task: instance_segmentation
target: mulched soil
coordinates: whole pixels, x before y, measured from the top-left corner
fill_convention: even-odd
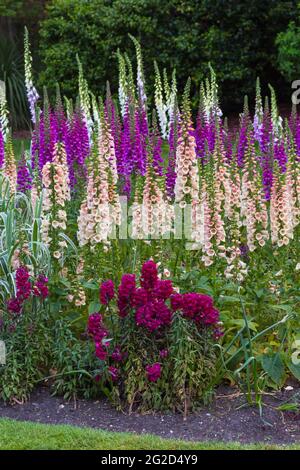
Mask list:
[[[51,397],[48,388],[40,388],[33,393],[31,399],[23,405],[19,404],[9,405],[0,402],[0,417],[6,417],[18,420],[52,424],[66,424],[97,429],[122,432],[133,432],[139,434],[150,433],[166,438],[174,438],[197,441],[217,440],[222,441],[238,441],[242,443],[253,443],[258,442],[284,444],[300,443],[300,413],[288,411],[281,412],[275,408],[287,402],[300,403],[300,384],[294,383],[292,390],[284,390],[264,395],[263,417],[261,418],[257,407],[246,405],[245,396],[236,389],[225,386],[219,387],[216,393],[216,398],[211,406],[202,408],[199,412],[189,415],[185,421],[180,414],[151,414],[143,415],[135,413],[127,414],[115,410],[107,400],[77,400],[76,406],[60,397]]]

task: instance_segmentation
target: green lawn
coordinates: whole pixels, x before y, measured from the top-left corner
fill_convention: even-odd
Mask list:
[[[238,443],[204,442],[188,442],[176,440],[167,440],[150,435],[138,435],[127,433],[116,433],[103,431],[93,430],[89,428],[80,428],[64,425],[48,425],[16,421],[7,419],[0,419],[0,450],[56,450],[147,450],[210,450],[214,449],[219,450],[240,450],[253,449],[264,450],[279,449],[281,447],[269,444],[249,445],[242,445]],[[300,445],[294,446],[284,447],[284,449],[300,449]]]

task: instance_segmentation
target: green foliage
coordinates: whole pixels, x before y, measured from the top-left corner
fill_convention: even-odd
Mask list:
[[[52,344],[51,335],[48,323],[47,311],[43,305],[35,305],[35,298],[33,304],[27,307],[29,307],[19,320],[14,323],[5,315],[0,319],[5,322],[2,326],[1,338],[5,341],[6,349],[6,364],[0,367],[0,395],[3,400],[7,400],[12,402],[15,400],[22,401],[28,399],[31,392],[36,386],[38,381],[44,376],[49,366],[49,360]]]
[[[278,47],[278,63],[279,69],[285,78],[290,81],[294,80],[299,78],[300,68],[300,27],[293,21],[289,23],[288,28],[284,31],[278,34],[277,38],[276,43]]]
[[[253,95],[256,75],[264,76],[264,81],[274,83],[274,73],[277,67],[275,40],[276,35],[286,27],[296,10],[296,1],[289,2],[288,9],[284,2],[264,1],[251,1],[237,2],[233,0],[226,2],[226,8],[222,1],[200,1],[196,2],[169,0],[162,2],[158,0],[117,0],[110,2],[103,0],[92,0],[88,2],[73,0],[54,0],[48,5],[46,19],[41,23],[40,36],[40,53],[45,69],[40,76],[40,82],[54,89],[56,81],[61,81],[64,95],[75,96],[77,91],[77,75],[76,54],[77,52],[85,70],[85,75],[91,89],[97,96],[104,93],[104,83],[108,79],[116,90],[117,62],[115,55],[118,49],[131,51],[130,57],[134,57],[134,46],[128,35],[130,33],[139,40],[143,48],[144,70],[147,82],[153,83],[155,78],[153,63],[155,59],[159,66],[171,69],[176,68],[180,90],[183,88],[189,73],[193,84],[198,89],[210,62],[215,70],[222,89],[227,92],[222,103],[233,107],[244,93]]]
[[[0,37],[0,80],[4,80],[6,87],[6,96],[10,113],[11,123],[12,127],[24,127],[28,121],[28,111],[26,99],[26,94],[24,82],[24,76],[23,57],[15,43],[11,40],[5,37]]]
[[[121,368],[121,373],[124,377],[124,388],[119,385],[112,390],[116,400],[121,399],[120,405],[127,402],[131,410],[147,411],[156,410],[167,410],[178,411],[185,415],[190,411],[197,408],[210,391],[208,387],[215,377],[217,356],[211,335],[200,332],[194,324],[178,315],[174,318],[170,331],[166,331],[162,334],[148,333],[135,326],[132,318],[120,323],[119,327],[124,336],[123,347],[127,355],[125,363]],[[156,383],[149,382],[145,369],[147,365],[157,361],[162,363],[162,374]],[[168,356],[162,359],[159,352],[169,346]]]
[[[13,17],[17,15],[20,11],[23,5],[23,0],[4,0],[4,3],[0,4],[0,15],[3,16]]]
[[[91,344],[87,339],[83,340],[79,340],[72,332],[68,323],[63,320],[58,320],[54,326],[54,339],[53,348],[51,354],[52,359],[51,368],[53,375],[53,392],[59,395],[63,395],[65,399],[75,398],[79,396],[86,398],[90,398],[99,394],[99,388],[94,378],[97,374],[99,368],[99,364],[93,353]]]
[[[190,408],[197,407],[200,402],[207,397],[210,398],[210,392],[209,385],[216,375],[216,364],[218,355],[213,343],[212,338],[204,333],[199,333],[197,327],[178,315],[172,325],[170,355],[171,359],[169,368],[170,374],[169,380],[170,380],[172,392],[172,402],[178,406],[185,415]]]
[[[284,363],[279,352],[271,355],[264,355],[262,358],[262,366],[263,368],[274,382],[279,386],[283,384],[285,372],[285,368]]]

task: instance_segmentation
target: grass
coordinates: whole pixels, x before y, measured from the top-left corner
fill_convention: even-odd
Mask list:
[[[168,440],[158,437],[150,435],[137,435],[129,433],[117,433],[98,430],[94,430],[89,428],[80,428],[67,425],[52,425],[38,424],[30,422],[24,422],[7,419],[0,419],[0,450],[251,450],[296,449],[300,450],[300,445],[284,446],[278,446],[270,444],[259,444],[243,445],[239,443],[205,442],[191,442],[176,440]]]

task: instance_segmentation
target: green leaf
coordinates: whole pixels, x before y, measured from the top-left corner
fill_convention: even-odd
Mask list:
[[[254,291],[256,295],[259,299],[263,297],[265,294],[266,293],[264,289],[258,289]]]
[[[89,305],[88,310],[89,314],[91,314],[95,312],[98,312],[99,311],[101,306],[100,302],[96,301],[92,301]]]
[[[293,306],[291,305],[280,304],[278,305],[268,305],[268,308],[272,310],[282,310],[288,312],[292,312],[293,310]]]
[[[267,355],[263,355],[262,358],[261,363],[262,361],[262,366],[265,371],[269,376],[277,385],[281,384],[284,378],[285,370],[284,364],[281,357],[280,353],[274,353],[276,354]]]
[[[88,282],[82,282],[82,286],[87,289],[93,290],[97,290],[99,289],[99,285],[98,283],[90,282],[86,281]]]
[[[290,371],[294,376],[297,380],[300,380],[300,364],[293,364],[292,362],[288,364],[288,367]]]
[[[68,288],[71,288],[71,284],[72,285],[70,281],[67,278],[61,277],[59,280],[60,283],[64,286]]]
[[[31,239],[32,245],[32,249],[34,258],[38,257],[37,256],[37,245],[39,240],[38,233],[38,220],[36,219],[34,219],[32,233]]]
[[[234,325],[240,327],[240,328],[245,327],[245,320],[243,319],[231,319],[233,320],[229,320],[229,324],[232,325]],[[253,321],[249,320],[248,323],[249,329],[254,331],[257,332],[257,328],[258,324]]]
[[[280,411],[285,411],[298,412],[299,410],[299,404],[297,403],[286,403],[282,405],[278,406],[280,407],[275,408]]]

